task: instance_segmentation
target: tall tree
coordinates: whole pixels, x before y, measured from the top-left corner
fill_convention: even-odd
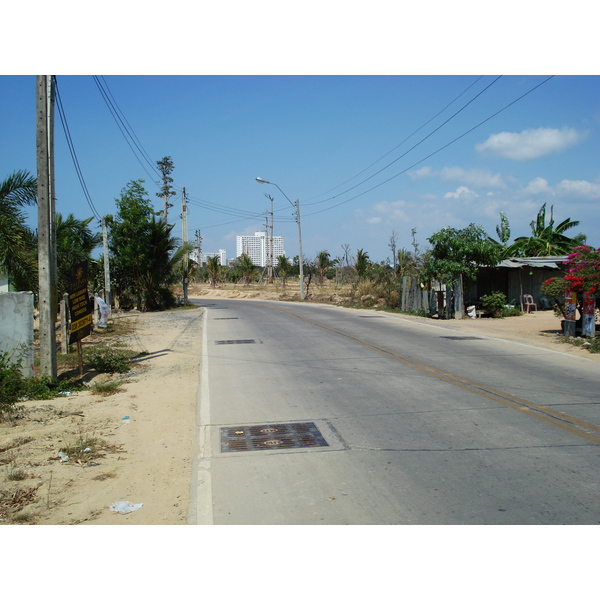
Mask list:
[[[284,255],[280,255],[278,258],[277,270],[282,279],[283,287],[287,286],[286,285],[287,279],[291,271],[292,265],[290,261],[289,258]]]
[[[142,309],[148,311],[163,310],[175,305],[176,301],[170,286],[180,281],[180,271],[182,267],[183,255],[192,251],[193,243],[181,244],[179,240],[170,235],[174,225],[167,224],[153,217],[150,222],[145,259],[145,268],[140,277],[143,302]]]
[[[157,220],[146,191],[143,187],[143,180],[136,180],[128,183],[121,193],[121,197],[116,200],[117,212],[115,216],[109,215],[106,220],[109,231],[109,249],[111,256],[111,275],[116,295],[129,296],[133,298],[139,310],[155,310],[170,307],[174,302],[174,298],[168,286],[175,283],[175,273],[182,257],[182,247],[178,249],[178,241],[171,236],[173,226]],[[191,252],[191,244],[184,247]]]
[[[489,239],[493,244],[497,245],[500,255],[500,260],[506,259],[512,255],[512,246],[507,245],[510,238],[510,227],[508,219],[505,213],[501,210],[500,215],[500,222],[496,227],[496,231],[499,241],[496,240],[490,237]]]
[[[481,226],[471,224],[466,228],[458,230],[447,226],[433,234],[428,240],[432,247],[424,266],[423,276],[431,280],[436,280],[446,284],[453,284],[462,274],[465,279],[474,279],[480,266],[494,266],[499,262],[500,252],[498,244],[491,241]]]
[[[549,222],[546,226],[546,204],[544,203],[538,212],[536,219],[530,223],[531,231],[531,237],[523,236],[516,238],[513,244],[508,249],[509,255],[525,257],[546,256],[557,256],[569,254],[572,248],[580,243],[585,236],[579,235],[572,238],[565,235],[565,232],[579,225],[579,221],[571,221],[569,217],[555,226],[553,215],[553,206],[551,206]]]
[[[175,168],[171,157],[166,156],[161,160],[156,162],[161,174],[162,181],[162,185],[159,193],[155,194],[164,200],[164,206],[162,216],[163,222],[167,224],[168,208],[174,206],[169,203],[169,199],[176,194],[172,187],[173,179],[169,176]]]
[[[36,291],[38,286],[37,277],[37,253],[34,234],[26,224],[26,218],[22,208],[26,205],[34,205],[37,201],[37,183],[36,178],[30,175],[28,171],[20,170],[13,173],[0,183],[0,269],[4,268],[12,284],[20,291]]]
[[[317,253],[316,264],[317,271],[318,273],[319,285],[323,287],[324,279],[325,275],[328,270],[332,268],[334,264],[331,258],[330,253],[324,250]]]
[[[210,281],[211,287],[215,288],[220,275],[221,266],[219,256],[210,256],[207,258],[206,269]]]
[[[504,211],[500,211],[500,216],[501,220],[499,225],[496,226],[496,232],[501,243],[506,246],[510,238],[511,231],[508,219]]]
[[[237,266],[244,280],[245,285],[249,285],[254,275],[255,267],[251,259],[248,254],[243,253],[237,258],[238,264]]]
[[[357,274],[360,282],[366,277],[366,276],[370,261],[368,253],[362,249],[358,249],[355,259],[354,268]]]

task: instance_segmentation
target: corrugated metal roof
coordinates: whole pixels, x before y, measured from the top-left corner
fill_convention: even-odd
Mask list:
[[[530,267],[557,269],[563,269],[562,263],[567,259],[567,256],[550,256],[548,257],[511,257],[500,262],[497,267],[513,268]]]

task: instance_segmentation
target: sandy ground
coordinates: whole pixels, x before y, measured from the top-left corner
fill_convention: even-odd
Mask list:
[[[112,376],[123,380],[122,391],[108,396],[93,395],[87,388],[73,395],[45,401],[23,402],[23,418],[0,423],[0,525],[23,524],[174,525],[187,523],[196,435],[196,404],[199,380],[202,310],[191,309],[147,314],[133,312],[114,316],[135,322],[135,333],[125,339],[128,346],[139,353],[129,374]],[[506,339],[582,357],[600,363],[600,356],[559,341],[560,321],[550,312],[539,312],[512,318],[441,321],[401,315],[396,318],[420,321],[457,331]],[[196,297],[258,298],[258,292],[204,289]],[[62,462],[58,455],[61,447],[90,446],[94,451],[83,452]],[[143,505],[128,515],[111,511],[111,505],[119,500]],[[25,479],[15,480],[14,473],[20,473]],[[93,380],[109,377],[96,375]]]

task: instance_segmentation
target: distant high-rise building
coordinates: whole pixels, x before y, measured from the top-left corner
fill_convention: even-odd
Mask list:
[[[219,252],[213,252],[201,253],[198,260],[198,251],[196,250],[190,253],[190,258],[196,262],[197,262],[200,267],[206,265],[208,257],[219,256],[219,261],[221,265],[226,266],[227,264],[226,253],[226,249],[219,249]]]
[[[255,232],[254,236],[236,236],[236,258],[243,254],[247,254],[255,266],[263,267],[267,266],[267,256],[269,239],[264,231],[259,232]],[[273,265],[276,266],[278,256],[285,256],[284,243],[284,238],[281,236],[273,236]]]

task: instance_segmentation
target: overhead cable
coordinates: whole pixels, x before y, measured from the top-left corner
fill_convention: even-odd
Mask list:
[[[360,182],[340,193],[320,201],[309,203],[305,203],[305,205],[313,205],[327,202],[347,193],[365,183],[394,164],[399,160],[408,154],[439,130],[460,113],[464,110],[474,101],[499,80],[503,76],[498,76],[487,86],[452,115],[441,124],[406,151],[388,164]]]
[[[543,81],[532,88],[493,114],[451,141],[436,150],[393,176],[383,181],[369,189],[362,192],[350,198],[336,204],[315,212],[304,215],[305,217],[317,214],[330,210],[357,198],[379,187],[401,175],[428,159],[467,135],[505,110],[531,93],[554,77],[550,76]]]
[[[57,78],[53,75],[56,93],[56,104],[69,150],[79,180],[86,200],[93,214],[99,222],[101,221],[101,217],[94,204],[84,179],[75,150],[73,142],[68,125],[58,86]]]
[[[137,137],[133,131],[130,132],[121,118],[117,109],[109,97],[109,91],[105,90],[102,84],[97,76],[92,76],[116,124],[135,157],[138,162],[154,183],[159,185],[156,181],[155,176],[148,171],[131,144],[130,139],[137,148],[139,152],[142,156],[160,178],[160,174],[153,163],[147,157],[145,151],[140,148],[137,141]]]
[[[352,177],[327,191],[312,197],[306,200],[311,200],[313,199],[329,193],[334,190],[351,181],[365,172],[396,150],[422,129],[434,120],[462,96],[472,87],[481,80],[483,76],[479,76],[475,81],[470,84],[464,90],[437,113],[427,121],[411,133],[392,149],[365,168]]]

